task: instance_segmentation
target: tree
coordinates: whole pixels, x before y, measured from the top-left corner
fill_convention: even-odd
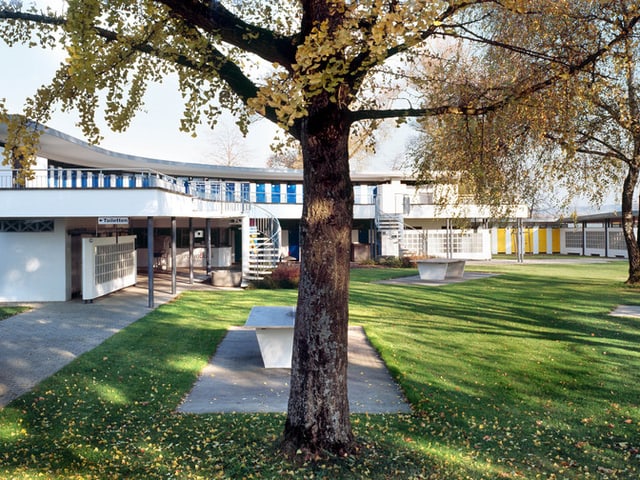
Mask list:
[[[555,39],[566,39],[554,49],[554,62],[569,64],[578,52],[592,51],[623,32],[628,32],[623,41],[612,43],[606,55],[601,56],[585,70],[563,78],[548,88],[502,108],[477,118],[444,117],[422,120],[423,134],[414,154],[421,171],[455,171],[460,181],[472,183],[464,187],[480,198],[495,202],[532,200],[539,192],[561,187],[567,200],[577,195],[588,196],[594,205],[600,203],[610,184],[622,185],[622,221],[629,261],[628,284],[640,284],[640,250],[634,228],[632,204],[640,172],[640,85],[637,78],[640,61],[640,35],[637,24],[638,4],[629,2],[575,4],[566,13],[566,18],[545,18],[546,36],[540,36],[540,30],[532,32],[513,17],[502,16],[494,29],[498,42],[519,38],[518,45],[527,50]],[[457,79],[458,95],[468,97],[497,90],[518,71],[530,71],[531,55],[505,57],[503,48],[487,50],[480,61],[471,56],[452,66],[450,76]],[[450,89],[438,95],[451,95]]]
[[[377,135],[387,136],[392,127],[387,121],[380,126],[369,125],[356,129],[352,129],[349,140],[349,154],[350,170],[353,172],[362,171],[367,160],[371,153],[375,152],[376,146],[381,139]],[[266,165],[273,168],[279,167],[297,169],[302,169],[302,153],[300,144],[288,138],[276,144],[274,148],[274,152],[270,157]]]
[[[50,84],[38,91],[23,113],[27,118],[45,123],[54,104],[59,101],[62,110],[77,109],[84,132],[93,141],[101,137],[95,121],[103,93],[104,116],[112,129],[124,129],[141,105],[146,85],[173,71],[178,75],[186,106],[180,128],[191,130],[201,121],[212,122],[223,108],[243,119],[256,112],[281,126],[300,143],[303,156],[304,203],[300,231],[303,254],[295,327],[290,396],[283,443],[284,451],[313,455],[327,451],[342,455],[354,451],[347,392],[348,288],[353,192],[349,169],[349,137],[352,125],[386,119],[451,113],[472,115],[492,111],[591,64],[609,45],[577,57],[575,61],[559,66],[541,56],[535,79],[527,78],[486,102],[455,99],[436,104],[426,97],[413,105],[382,107],[379,98],[388,98],[386,92],[405,81],[406,66],[427,54],[437,59],[442,35],[464,37],[469,26],[486,17],[512,12],[515,17],[527,2],[474,0],[430,1],[365,0],[354,2],[339,0],[218,1],[188,0],[69,0],[65,14],[22,12],[3,1],[0,13],[3,27],[0,36],[7,42],[34,42],[49,46],[62,43],[70,55]],[[549,15],[563,15],[557,1],[540,1],[539,11],[523,16],[529,23]],[[492,42],[489,37],[477,36],[472,42]]]
[[[236,166],[241,164],[243,160],[247,158],[248,153],[245,147],[244,139],[238,129],[234,128],[227,124],[224,124],[217,128],[214,132],[211,144],[213,148],[210,157],[215,164],[227,166]]]
[[[271,154],[267,162],[267,166],[271,168],[278,168],[280,167],[290,169],[302,169],[303,164],[302,159],[302,153],[299,148],[290,146]]]
[[[640,30],[614,47],[606,58],[595,64],[592,70],[571,79],[575,93],[571,120],[566,127],[553,132],[553,138],[564,148],[569,162],[578,167],[595,163],[599,163],[615,172],[611,177],[619,186],[622,182],[621,197],[622,228],[627,249],[629,266],[627,284],[640,284],[640,230],[634,232],[633,200],[640,175],[640,81],[638,77],[640,72]],[[638,10],[637,4],[621,2],[614,5],[608,16],[600,18],[613,30],[626,27],[630,20],[630,15]],[[625,169],[623,181],[615,174]]]

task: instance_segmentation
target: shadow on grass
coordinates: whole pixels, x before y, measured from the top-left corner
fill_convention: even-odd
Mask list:
[[[351,288],[352,321],[363,324],[372,343],[378,349],[419,415],[425,420],[422,438],[437,439],[441,447],[455,445],[454,450],[475,452],[475,457],[496,465],[506,457],[522,471],[529,469],[555,475],[562,469],[565,478],[578,478],[599,466],[621,478],[634,478],[638,471],[638,457],[634,455],[640,445],[640,416],[635,385],[640,381],[639,320],[610,317],[609,312],[624,300],[637,300],[613,276],[590,275],[592,267],[571,266],[568,275],[554,267],[507,271],[497,277],[435,288],[362,284],[355,283]],[[563,465],[576,465],[567,470]]]

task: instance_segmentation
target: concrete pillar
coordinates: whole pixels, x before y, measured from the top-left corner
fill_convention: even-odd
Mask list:
[[[154,262],[154,222],[153,217],[147,217],[147,240],[148,262],[148,308],[154,308],[154,268],[153,270]]]
[[[205,224],[205,260],[206,274],[209,275],[211,271],[211,219],[207,218]]]
[[[177,245],[176,247],[177,239],[177,230],[176,217],[171,217],[171,292],[173,296],[177,293],[176,276],[177,278]]]
[[[242,257],[242,286],[246,286],[250,267],[249,261],[250,251],[250,219],[248,215],[243,215],[241,221],[241,235],[242,243],[241,247]]]
[[[194,281],[194,267],[193,263],[194,251],[194,236],[193,219],[189,217],[189,284],[193,285]]]

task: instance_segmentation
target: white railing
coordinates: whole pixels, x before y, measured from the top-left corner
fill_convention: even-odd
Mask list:
[[[0,170],[0,189],[80,189],[143,188],[160,188],[177,192],[185,193],[185,186],[175,178],[161,173],[149,170],[134,170],[125,172],[121,170],[105,169],[81,169],[51,168],[34,170],[29,177],[22,183],[18,182],[16,172],[11,170]]]
[[[100,189],[141,189],[154,188],[192,196],[197,202],[215,202],[218,206],[218,210],[222,213],[241,213],[245,211],[248,203],[241,192],[234,189],[231,184],[219,181],[195,182],[174,177],[146,169],[127,171],[108,169],[84,169],[51,168],[34,170],[28,179],[21,183],[17,179],[16,171],[8,170],[0,170],[0,189],[81,189],[85,190]]]
[[[560,253],[565,254],[574,254],[590,256],[613,257],[627,257],[628,255],[626,244],[623,234],[622,228],[618,227],[601,228],[595,227],[590,227],[585,229],[577,228],[563,228],[560,232],[561,243],[560,248]]]
[[[491,251],[490,232],[483,230],[450,230],[414,230],[406,229],[403,233],[402,249],[408,255],[442,258],[448,257],[470,259],[491,259]]]
[[[84,301],[91,301],[96,298],[135,284],[136,280],[137,264],[135,245],[136,236],[122,236],[118,237],[82,238],[82,297]]]

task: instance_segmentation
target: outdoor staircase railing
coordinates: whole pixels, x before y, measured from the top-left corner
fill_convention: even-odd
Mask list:
[[[252,204],[250,208],[250,237],[249,260],[249,269],[246,280],[261,280],[270,274],[280,261],[280,248],[281,228],[278,219],[265,209]]]

